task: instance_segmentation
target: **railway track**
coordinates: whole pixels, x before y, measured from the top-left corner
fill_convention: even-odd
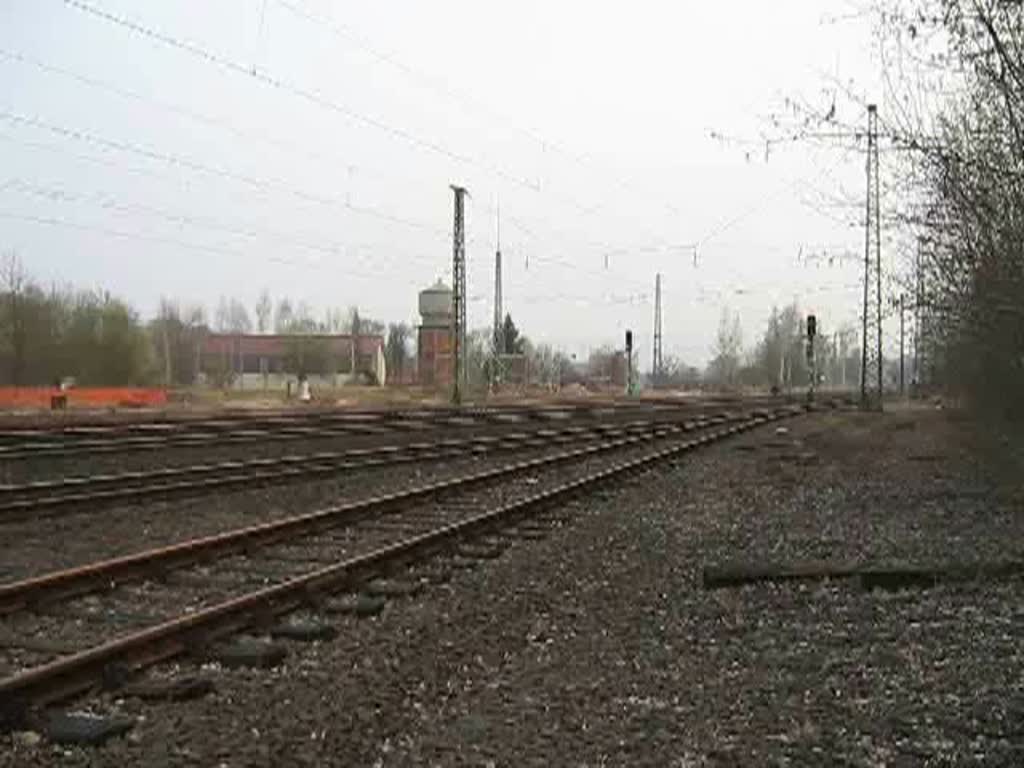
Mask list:
[[[601,438],[614,434],[641,434],[657,427],[657,421],[642,420],[618,424],[590,424],[462,438],[451,438],[311,454],[232,461],[141,471],[91,475],[0,486],[0,523],[35,519],[69,509],[79,512],[121,502],[135,503],[160,498],[200,495],[215,491],[281,484],[364,469],[441,460],[459,457],[546,447]]]
[[[111,669],[121,678],[169,658],[210,647],[222,637],[255,627],[264,632],[277,616],[305,608],[328,614],[336,608],[334,594],[358,590],[423,558],[454,568],[458,558],[487,558],[524,532],[528,516],[724,437],[803,412],[804,407],[793,407],[742,414],[722,414],[698,424],[668,424],[640,434],[613,437],[601,443],[332,508],[0,586],[0,610],[5,618],[0,644],[5,650],[8,676],[0,681],[0,701],[14,702],[19,713],[64,698],[111,679]]]
[[[320,410],[304,413],[241,416],[112,424],[87,424],[45,429],[0,429],[0,459],[10,460],[88,454],[93,455],[155,450],[167,448],[193,448],[214,444],[218,446],[352,436],[529,422],[546,422],[603,417],[614,411],[652,412],[672,407],[658,404],[648,406],[582,406],[529,408],[525,407],[359,411]]]
[[[466,491],[517,477],[537,469],[554,467],[628,447],[642,445],[664,437],[717,426],[744,417],[732,414],[723,414],[714,418],[699,420],[678,425],[663,425],[655,430],[638,432],[622,430],[607,435],[604,441],[438,481],[389,494],[379,495],[301,515],[297,515],[148,551],[139,555],[109,559],[99,563],[63,570],[45,577],[24,579],[13,584],[0,585],[0,615],[5,615],[34,602],[51,599],[64,593],[79,593],[96,585],[103,586],[144,573],[146,568],[167,565],[178,566],[233,551],[250,551],[255,546],[289,537],[306,535],[424,501],[445,493]]]
[[[324,410],[210,418],[170,419],[114,423],[87,423],[29,429],[23,428],[0,428],[0,461],[19,461],[43,458],[108,455],[166,449],[234,446],[261,443],[412,433],[441,429],[464,428],[618,418],[636,418],[639,413],[653,417],[662,413],[697,412],[723,407],[719,400],[700,400],[677,403],[655,402],[650,403],[568,404],[548,406],[519,406],[348,411]],[[748,399],[734,402],[749,407],[764,399]]]

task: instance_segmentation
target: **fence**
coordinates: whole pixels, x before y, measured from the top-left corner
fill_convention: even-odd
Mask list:
[[[95,387],[60,389],[56,387],[0,387],[0,408],[37,408],[50,409],[64,397],[63,403],[72,407],[91,407],[95,408],[119,406],[131,407],[160,406],[167,404],[167,393],[165,389],[126,387]]]

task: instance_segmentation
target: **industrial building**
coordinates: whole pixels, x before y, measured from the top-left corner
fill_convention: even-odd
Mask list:
[[[305,378],[313,388],[332,388],[359,382],[383,384],[386,379],[386,371],[383,336],[374,334],[358,335],[353,356],[353,337],[345,334],[236,334],[212,333],[205,337],[200,349],[200,377],[207,383],[242,390],[295,390],[300,377]]]

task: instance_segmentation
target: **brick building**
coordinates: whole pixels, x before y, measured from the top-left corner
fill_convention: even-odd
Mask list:
[[[384,383],[386,376],[383,336],[373,334],[361,335],[357,339],[353,372],[353,337],[341,334],[246,334],[215,333],[205,336],[200,351],[200,375],[207,383],[245,390],[282,390],[296,386],[299,376],[305,376],[313,387],[333,388],[355,381]]]
[[[452,290],[439,280],[436,284],[420,292],[419,297],[419,310],[421,317],[421,323],[417,328],[417,380],[421,385],[441,388],[451,386],[453,379],[453,362],[451,330],[452,316]]]

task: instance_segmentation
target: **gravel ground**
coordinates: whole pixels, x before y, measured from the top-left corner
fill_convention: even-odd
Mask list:
[[[387,516],[367,520],[281,544],[263,546],[246,553],[177,571],[164,580],[133,582],[113,591],[65,601],[41,613],[17,613],[0,622],[0,678],[54,659],[56,655],[66,654],[102,643],[112,635],[137,630],[321,568],[476,515],[583,476],[597,473],[628,459],[643,456],[671,444],[674,440],[658,440],[587,456],[565,465],[544,466],[501,482],[428,501]],[[23,650],[17,638],[29,639],[31,650]],[[676,439],[691,439],[693,432]]]
[[[0,582],[10,581],[54,570],[246,526],[421,485],[509,463],[523,461],[570,450],[598,441],[590,435],[571,442],[557,442],[546,448],[526,448],[344,472],[283,485],[228,491],[190,499],[159,500],[77,512],[71,507],[39,520],[0,525],[0,533],[5,543],[4,557],[0,562]]]
[[[229,443],[215,441],[199,446],[168,446],[155,449],[110,453],[77,454],[26,459],[0,459],[0,483],[17,483],[109,472],[144,470],[157,466],[176,467],[246,458],[261,458],[409,443],[435,439],[460,439],[482,435],[495,436],[510,433],[562,428],[572,425],[588,426],[598,422],[593,416],[565,416],[497,423],[468,421],[457,426],[449,424],[442,426],[428,422],[402,422],[402,426],[378,425],[373,433],[350,432],[329,437],[304,437],[292,439]],[[703,404],[699,407],[682,407],[655,413],[625,409],[600,416],[602,423],[656,419],[660,421],[687,420],[707,410],[718,412],[728,409]]]
[[[266,458],[402,444],[434,439],[443,432],[445,438],[464,438],[479,435],[491,435],[557,427],[565,422],[555,421],[550,424],[542,422],[528,422],[506,425],[481,425],[439,429],[426,424],[406,429],[381,429],[376,433],[362,434],[355,432],[323,437],[231,443],[213,441],[201,446],[168,446],[153,450],[138,450],[120,453],[56,456],[0,461],[0,479],[5,483],[18,483],[102,473],[145,470],[155,467],[178,467],[248,458]]]
[[[62,748],[23,732],[0,742],[0,765],[670,765],[1024,765],[1023,582],[1015,580],[881,594],[863,592],[851,581],[706,592],[699,586],[702,566],[740,559],[786,561],[814,558],[925,561],[1018,556],[1024,518],[1014,514],[1014,494],[995,487],[964,452],[968,427],[937,412],[911,413],[819,415],[792,421],[785,436],[767,428],[709,448],[623,486],[559,511],[545,539],[516,541],[501,558],[461,572],[417,597],[394,601],[377,618],[341,621],[337,640],[292,648],[285,665],[272,672],[203,669],[216,680],[216,692],[193,703],[154,705],[102,696],[78,704],[96,711],[119,711],[141,718],[131,733],[98,749]]]

